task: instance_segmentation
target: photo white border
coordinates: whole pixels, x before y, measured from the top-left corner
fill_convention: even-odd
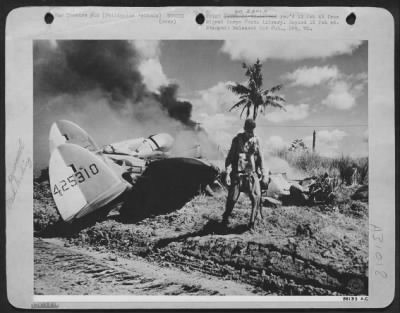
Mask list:
[[[344,302],[342,297],[298,296],[215,297],[163,296],[158,297],[144,296],[42,296],[33,295],[33,147],[33,91],[32,40],[39,39],[145,39],[151,40],[186,39],[234,39],[243,38],[244,31],[208,31],[194,22],[197,14],[209,10],[215,13],[233,12],[233,7],[126,8],[84,7],[29,7],[15,9],[8,14],[6,25],[6,178],[7,182],[6,231],[7,294],[11,305],[21,308],[45,307],[46,303],[53,303],[59,308],[263,308],[271,307],[288,308],[351,308],[375,308],[388,306],[394,298],[395,270],[395,172],[394,118],[394,23],[392,15],[388,11],[379,8],[339,7],[315,7],[311,8],[277,7],[267,8],[272,12],[322,13],[341,16],[339,25],[318,26],[311,32],[291,33],[256,31],[246,34],[246,38],[268,40],[335,39],[339,40],[352,39],[368,40],[368,98],[369,158],[370,162],[369,191],[370,226],[381,231],[370,231],[369,252],[369,301]],[[59,13],[87,11],[123,13],[132,12],[184,13],[185,17],[176,24],[160,24],[152,19],[137,21],[133,19],[113,18],[100,20],[88,18],[57,18]],[[349,26],[344,22],[347,15],[353,11],[357,17],[355,25]],[[52,25],[45,24],[43,18],[46,12],[52,12],[56,18]],[[7,178],[18,173],[17,181],[13,182],[14,193]],[[385,271],[387,278],[378,275],[378,271]]]

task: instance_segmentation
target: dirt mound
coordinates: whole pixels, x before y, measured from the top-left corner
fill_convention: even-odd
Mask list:
[[[61,221],[61,218],[57,210],[50,190],[50,186],[49,182],[45,180],[41,182],[34,182],[33,190],[34,198],[33,204],[34,204],[33,212],[33,216],[34,228],[35,233],[41,232],[55,225]]]
[[[243,208],[249,203],[239,200],[239,207],[235,210],[231,224],[226,228],[222,227],[219,220],[224,208],[224,197],[214,199],[202,196],[194,199],[179,211],[145,219],[135,224],[122,224],[116,219],[112,218],[82,230],[76,235],[67,240],[69,244],[94,247],[127,255],[137,255],[165,266],[173,266],[191,271],[195,270],[230,280],[239,280],[262,288],[269,293],[301,295],[355,294],[366,293],[368,267],[367,220],[346,216],[339,212],[321,212],[318,208],[298,207],[282,207],[278,209],[263,209],[267,212],[265,219],[257,225],[256,232],[250,232],[246,227],[249,211]],[[360,286],[354,291],[353,285]],[[299,229],[306,229],[306,232],[300,232]]]
[[[111,215],[105,220],[70,232],[62,239],[68,245],[90,247],[100,251],[108,251],[128,258],[135,255],[165,267],[174,267],[189,272],[198,271],[228,280],[243,282],[262,289],[266,294],[301,295],[367,294],[368,276],[368,207],[366,203],[354,201],[344,196],[337,206],[284,206],[277,208],[264,208],[264,218],[256,224],[256,230],[252,232],[247,228],[250,212],[250,203],[246,197],[241,196],[235,208],[229,225],[225,227],[220,223],[225,204],[226,194],[222,192],[213,197],[196,196],[179,210],[163,214],[154,214],[133,223],[122,222],[118,214]],[[44,207],[43,212],[39,210],[35,214],[38,219],[35,227],[39,229],[56,221],[56,217],[44,219],[45,212],[56,212],[49,199],[49,192],[41,190],[47,186],[40,184],[34,190],[40,192],[35,197],[37,208]],[[350,194],[350,190],[344,190]]]

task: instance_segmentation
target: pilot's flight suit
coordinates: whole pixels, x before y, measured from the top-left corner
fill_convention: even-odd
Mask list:
[[[261,200],[261,191],[259,175],[267,175],[264,168],[264,162],[259,140],[256,136],[252,135],[250,138],[246,133],[239,133],[232,141],[231,147],[227,156],[225,163],[226,169],[231,168],[230,176],[231,180],[231,184],[229,188],[225,211],[223,215],[223,223],[227,223],[234,206],[238,199],[240,192],[244,192],[248,193],[252,204],[252,215],[250,219],[250,226],[254,226],[255,215]]]

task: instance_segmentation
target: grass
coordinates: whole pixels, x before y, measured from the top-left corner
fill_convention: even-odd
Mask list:
[[[311,176],[316,176],[327,173],[331,176],[338,177],[343,182],[345,181],[349,171],[352,167],[356,167],[358,171],[358,182],[361,184],[368,184],[368,157],[354,158],[342,155],[342,156],[334,158],[326,157],[322,156],[317,153],[305,150],[301,151],[289,151],[286,149],[281,149],[273,152],[272,155],[280,158],[286,160],[289,164],[291,166],[306,173]]]

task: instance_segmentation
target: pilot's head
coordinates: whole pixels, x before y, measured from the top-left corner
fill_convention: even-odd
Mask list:
[[[254,135],[254,130],[256,126],[256,123],[254,119],[250,118],[249,118],[245,120],[244,128],[245,134],[249,137],[255,136]]]

